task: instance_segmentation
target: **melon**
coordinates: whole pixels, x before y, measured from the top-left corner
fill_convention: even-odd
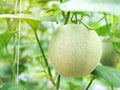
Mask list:
[[[52,39],[50,41],[48,49],[48,57],[51,63],[57,72],[62,75],[68,77],[82,77],[91,73],[96,67],[100,60],[102,52],[102,46],[101,41],[99,37],[95,31],[93,30],[88,30],[85,26],[77,24],[69,24],[61,26],[60,26],[53,35]]]
[[[112,42],[108,39],[104,39],[102,43],[102,56],[100,61],[102,65],[109,66],[110,67],[114,67],[115,68],[116,67],[118,62],[119,62],[120,58],[120,56],[116,51],[112,44]]]

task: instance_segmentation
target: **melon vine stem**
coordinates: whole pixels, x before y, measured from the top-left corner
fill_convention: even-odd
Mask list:
[[[78,20],[77,14],[75,14],[75,24],[77,24]]]
[[[44,52],[41,44],[37,34],[37,30],[34,30],[35,36],[38,44],[43,57],[46,65],[47,66],[47,70],[50,77],[51,82],[55,85],[56,85],[52,78],[52,76],[50,68],[48,64],[47,59]]]
[[[88,90],[92,83],[92,82],[97,78],[93,76],[93,77],[89,83],[85,90]]]

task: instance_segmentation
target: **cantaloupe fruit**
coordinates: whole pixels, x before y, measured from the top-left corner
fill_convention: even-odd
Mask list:
[[[103,47],[102,52],[102,56],[100,61],[101,63],[102,64],[106,66],[113,67],[115,68],[120,59],[120,55],[118,54],[113,46],[111,41],[107,39],[104,39],[102,43],[102,49]]]
[[[66,24],[68,25],[64,25],[58,28],[56,32],[54,34],[49,44],[48,52],[48,56],[51,63],[58,73],[64,76],[69,77],[81,77],[87,75],[93,71],[96,67],[101,57],[102,52],[102,48],[101,41],[99,37],[95,31],[93,30],[89,30],[85,27],[83,25],[73,24]]]

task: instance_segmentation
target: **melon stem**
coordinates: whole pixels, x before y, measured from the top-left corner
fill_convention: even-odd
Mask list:
[[[56,87],[56,90],[59,90],[60,84],[60,80],[61,76],[59,75],[58,75]]]
[[[93,76],[93,77],[89,83],[85,90],[88,90],[92,83],[92,82],[97,78]]]

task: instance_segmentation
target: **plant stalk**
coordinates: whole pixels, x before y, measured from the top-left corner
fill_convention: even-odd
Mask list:
[[[88,90],[92,83],[95,79],[95,77],[93,77],[89,83],[85,90]]]
[[[43,57],[47,68],[48,73],[50,77],[50,79],[54,85],[56,85],[52,78],[52,76],[50,68],[48,64],[47,59],[44,52],[41,44],[36,31],[38,30],[34,30],[35,36],[38,44]]]
[[[60,84],[60,77],[62,76],[58,75],[57,82],[56,90],[59,90]]]

